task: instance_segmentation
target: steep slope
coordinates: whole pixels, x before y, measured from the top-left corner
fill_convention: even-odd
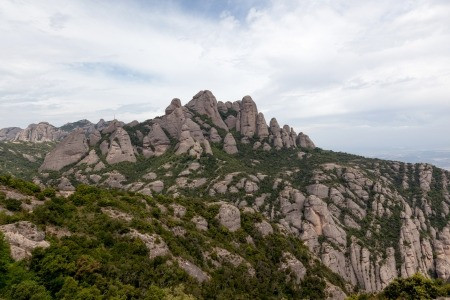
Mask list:
[[[79,186],[76,192],[67,198],[58,197],[53,190],[41,190],[36,185],[0,175],[0,244],[0,267],[5,266],[5,271],[0,279],[0,296],[9,299],[25,298],[35,294],[59,298],[84,299],[88,296],[97,299],[109,299],[113,297],[124,299],[168,299],[178,288],[198,299],[326,299],[344,299],[344,281],[316,260],[295,236],[284,233],[273,223],[260,214],[248,209],[241,209],[224,202],[212,202],[194,198],[151,197],[128,192],[108,190],[86,186]],[[5,209],[6,200],[18,202],[21,206]],[[24,264],[14,265],[9,257],[8,248],[14,260],[25,260]]]
[[[318,149],[308,136],[302,133],[298,134],[288,125],[281,126],[273,117],[268,124],[251,97],[245,96],[241,101],[229,102],[217,101],[210,91],[201,91],[184,107],[179,99],[173,99],[163,116],[140,123],[135,122],[125,125],[117,121],[95,126],[95,130],[79,132],[81,152],[59,159],[57,155],[47,155],[39,173],[35,173],[34,181],[39,184],[53,186],[70,193],[80,184],[117,188],[150,196],[161,194],[177,197],[184,196],[202,197],[205,201],[224,201],[242,209],[261,214],[281,232],[303,241],[308,248],[322,263],[341,276],[352,286],[369,292],[382,290],[396,277],[407,277],[417,272],[446,280],[450,278],[449,193],[450,173],[428,164],[409,164],[368,158]],[[68,138],[56,147],[53,153],[70,153],[72,146],[67,146]],[[56,164],[62,167],[57,170],[48,167]]]

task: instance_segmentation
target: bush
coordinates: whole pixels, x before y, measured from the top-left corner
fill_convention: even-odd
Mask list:
[[[6,209],[7,209],[10,211],[19,211],[21,210],[21,206],[22,202],[19,200],[10,198],[8,199],[3,200],[3,202],[5,205]]]

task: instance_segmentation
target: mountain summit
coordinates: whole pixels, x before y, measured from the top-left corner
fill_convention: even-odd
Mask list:
[[[250,261],[255,258],[241,249],[247,248],[242,230],[250,228],[241,221],[242,216],[258,219],[258,231],[266,238],[273,233],[302,242],[312,256],[333,272],[344,284],[337,288],[340,299],[344,290],[360,289],[369,292],[379,292],[397,277],[409,277],[419,272],[429,277],[450,280],[450,173],[429,164],[412,164],[368,158],[316,148],[310,138],[302,133],[297,134],[289,124],[281,127],[275,117],[268,122],[249,95],[236,102],[219,102],[210,91],[200,91],[184,107],[179,99],[173,99],[162,116],[140,123],[136,121],[126,124],[117,120],[107,121],[101,120],[96,125],[84,120],[57,128],[45,123],[30,126],[25,130],[11,128],[0,131],[4,141],[0,146],[0,171],[29,179],[41,187],[54,186],[61,195],[75,195],[68,198],[76,202],[85,185],[125,190],[133,196],[154,197],[161,195],[184,201],[185,197],[200,199],[202,203],[220,207],[212,217],[233,240],[229,246]],[[188,219],[185,226],[194,226],[203,232],[209,232],[211,221],[205,222],[204,218]],[[277,270],[296,264],[296,257],[285,256]],[[110,207],[96,212],[117,216],[124,216],[118,204],[112,213]],[[196,263],[202,265],[208,260],[199,253]],[[257,262],[248,263],[248,269],[258,271]],[[147,240],[140,233],[133,231],[135,236]],[[297,284],[302,285],[300,274]],[[177,251],[169,244],[170,251]],[[102,205],[109,206],[107,199]],[[142,229],[140,225],[132,230]]]

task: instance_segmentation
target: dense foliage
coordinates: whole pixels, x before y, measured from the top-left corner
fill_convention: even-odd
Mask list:
[[[414,276],[407,278],[398,278],[392,281],[383,291],[378,294],[360,294],[349,297],[348,300],[373,300],[396,299],[412,300],[427,299],[435,299],[439,297],[446,297],[450,296],[450,283],[445,283],[441,280],[435,280],[427,278],[420,274],[415,274]]]
[[[0,183],[32,197],[46,199],[31,212],[21,211],[9,216],[0,211],[0,225],[21,220],[31,221],[42,229],[51,227],[67,233],[58,238],[54,235],[47,235],[51,245],[48,249],[36,249],[31,259],[15,263],[10,259],[9,248],[1,236],[0,241],[0,297],[7,299],[220,299],[297,299],[301,298],[318,299],[325,297],[325,280],[344,288],[343,280],[311,257],[307,249],[298,239],[283,235],[275,229],[275,233],[264,238],[255,230],[254,223],[263,219],[259,214],[242,214],[242,229],[232,233],[220,225],[215,217],[218,211],[218,204],[208,203],[203,199],[187,198],[174,199],[162,196],[154,198],[132,193],[81,185],[74,194],[67,198],[59,197],[51,190],[42,190],[36,185],[8,176],[0,176]],[[218,266],[213,266],[201,255],[215,247],[221,247],[241,256],[254,267],[255,275],[250,277],[248,268],[245,264],[235,267],[225,262]],[[284,250],[293,253],[307,268],[307,273],[300,286],[286,279],[286,272],[279,270]],[[149,259],[149,250],[140,239],[133,238],[128,234],[133,229],[142,233],[157,234],[168,244],[171,255]],[[179,257],[189,260],[207,272],[212,278],[207,282],[200,284],[179,267],[173,257]],[[195,215],[203,216],[209,223],[208,231],[200,232],[190,220]],[[102,212],[105,208],[117,210],[129,215],[132,219],[113,218]],[[187,208],[186,215],[180,218],[174,216],[172,206],[174,202]],[[185,231],[184,236],[174,235],[174,227],[182,227]],[[249,235],[253,237],[253,244],[245,241]]]

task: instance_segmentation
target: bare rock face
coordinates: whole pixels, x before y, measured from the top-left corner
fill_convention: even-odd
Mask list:
[[[140,239],[145,245],[149,251],[149,258],[152,259],[159,256],[165,256],[170,254],[170,251],[167,245],[164,241],[159,235],[155,234],[149,235],[151,234],[143,234],[133,229],[132,230],[129,234],[132,237]]]
[[[225,122],[228,128],[230,129],[234,129],[236,127],[237,119],[234,115],[229,115],[225,120]]]
[[[220,224],[225,227],[232,232],[236,231],[241,228],[241,225],[240,212],[238,208],[230,204],[223,204],[220,208],[217,217],[219,221]]]
[[[297,143],[300,147],[308,149],[315,149],[315,145],[309,137],[309,136],[301,132],[300,132],[297,138]]]
[[[289,272],[294,277],[289,279],[293,280],[296,284],[300,284],[306,274],[306,269],[304,266],[295,256],[288,252],[284,252],[283,255],[282,259],[282,263],[280,267],[281,270],[285,270]]]
[[[262,222],[258,223],[255,224],[255,228],[260,232],[263,237],[265,237],[273,233],[273,229],[271,225],[267,221],[263,220]]]
[[[175,154],[178,155],[184,154],[189,152],[188,151],[195,145],[195,140],[193,139],[189,130],[189,128],[185,123],[182,127],[178,145]]]
[[[212,126],[210,130],[209,137],[210,141],[214,143],[219,143],[223,140],[222,139],[218,133],[217,129],[213,127]]]
[[[16,136],[14,140],[18,141],[31,142],[35,143],[44,142],[58,141],[67,136],[67,132],[61,130],[46,122],[42,122],[38,124],[31,124],[25,129],[19,132]]]
[[[185,108],[181,107],[176,107],[170,114],[166,115],[160,119],[155,119],[162,128],[168,132],[171,137],[175,139],[179,139],[181,131],[181,129],[183,125],[186,121]]]
[[[347,297],[347,295],[338,287],[328,282],[327,281],[326,290],[325,288],[326,294],[329,296],[325,299],[328,300],[345,300]]]
[[[16,136],[22,129],[17,127],[8,127],[10,128],[6,128],[0,129],[0,141],[10,141],[14,140]]]
[[[203,231],[207,231],[208,229],[208,223],[206,219],[200,216],[196,216],[191,219],[191,220],[195,225],[198,230]]]
[[[254,136],[257,130],[256,126],[257,121],[258,111],[255,103],[250,96],[245,96],[241,102],[239,115],[240,117],[239,124],[239,128],[237,128],[241,133],[244,137],[248,137],[250,138]]]
[[[307,186],[307,190],[308,194],[313,195],[314,195],[320,198],[324,198],[328,197],[329,192],[329,188],[325,185],[321,184],[315,184]]]
[[[45,233],[37,228],[35,225],[27,221],[21,221],[16,223],[0,226],[0,231],[2,231],[4,235],[6,240],[10,245],[11,255],[14,260],[20,260],[31,257],[31,252],[36,248],[47,248],[51,245],[45,240]]]
[[[159,124],[153,124],[150,132],[148,135],[149,142],[152,147],[153,145],[155,156],[159,156],[165,153],[170,146],[170,141],[169,139]]]
[[[89,136],[89,145],[91,146],[95,146],[101,139],[101,135],[99,131],[98,130],[94,130]]]
[[[61,191],[75,191],[75,187],[71,184],[70,180],[65,177],[62,177],[58,186],[58,189]]]
[[[327,204],[317,197],[311,194],[306,200],[304,204],[304,215],[306,222],[302,223],[303,229],[303,233],[302,238],[311,250],[317,245],[317,237],[323,235],[334,243],[339,245],[346,246],[347,241],[346,238],[347,236],[345,231],[335,222],[333,217],[327,207]]]
[[[191,101],[186,105],[187,108],[199,114],[204,115],[210,117],[214,125],[218,127],[228,131],[228,128],[222,119],[218,110],[217,101],[213,94],[210,91],[206,90],[205,91],[201,91],[195,95]]]
[[[276,119],[274,118],[272,118],[270,122],[270,129],[271,137],[273,144],[274,147],[279,150],[280,149],[283,147],[283,143],[281,135],[281,129]]]
[[[180,99],[176,98],[174,98],[171,102],[171,104],[165,109],[165,113],[166,115],[170,115],[174,110],[181,107],[181,103]]]
[[[127,161],[130,162],[136,162],[136,159],[129,135],[122,127],[118,127],[115,132],[111,135],[109,148],[108,153],[106,157],[106,161],[110,164],[114,164]]]
[[[234,154],[238,153],[238,148],[237,150],[236,142],[232,134],[230,133],[229,133],[225,136],[224,141],[224,151],[229,154]]]
[[[263,113],[259,113],[257,117],[256,126],[257,126],[256,131],[257,136],[261,139],[266,138],[269,136],[269,129],[267,124]]]
[[[65,167],[78,161],[88,152],[89,148],[87,144],[87,140],[84,133],[82,129],[77,129],[71,133],[60,143],[45,157],[44,161],[39,170],[41,171],[46,170],[54,171],[58,171]]]
[[[191,262],[185,259],[178,257],[177,260],[179,267],[182,269],[189,275],[201,283],[210,280],[210,276],[205,272],[202,270],[197,266]]]
[[[81,160],[78,164],[78,165],[85,164],[89,166],[92,165],[97,164],[99,160],[99,158],[94,149],[92,149],[86,157]]]

